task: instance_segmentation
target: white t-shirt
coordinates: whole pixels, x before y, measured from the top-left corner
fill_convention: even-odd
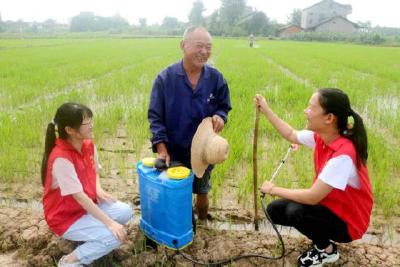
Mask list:
[[[337,189],[345,190],[346,186],[348,185],[354,188],[360,189],[359,178],[357,174],[356,168],[350,156],[346,155],[341,155],[336,157],[329,159],[317,178],[329,185]],[[314,149],[315,147],[314,132],[307,130],[302,130],[297,132],[297,138],[300,143],[306,146]]]
[[[60,186],[61,195],[64,196],[82,192],[83,190],[82,186],[78,178],[76,171],[72,162],[64,158],[56,158],[53,163],[52,174],[53,178],[52,183],[52,190]],[[101,169],[101,165],[99,164],[97,150],[95,146],[94,151],[94,159],[97,172]]]

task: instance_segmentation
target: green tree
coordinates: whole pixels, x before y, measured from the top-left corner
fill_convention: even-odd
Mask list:
[[[106,17],[96,16],[91,12],[82,12],[76,16],[71,19],[70,31],[75,32],[99,31],[108,31],[116,33],[124,30],[125,29],[129,28],[129,24],[127,20],[117,14],[111,17]]]
[[[222,29],[221,22],[219,14],[219,10],[215,10],[211,15],[206,18],[206,22],[207,28],[212,35],[221,35],[222,33]]]
[[[244,0],[221,0],[221,4],[220,13],[221,20],[224,29],[233,29],[233,28],[238,22],[243,14],[243,13],[246,8],[246,1]]]
[[[165,31],[167,35],[177,35],[182,33],[183,29],[183,25],[179,22],[177,18],[173,17],[166,16],[163,20],[162,24],[161,25],[161,30]]]
[[[139,24],[141,29],[143,29],[147,27],[147,19],[145,17],[141,17],[140,19],[139,17]]]
[[[45,20],[42,24],[43,31],[48,32],[52,32],[56,31],[57,27],[57,22],[53,19],[49,19]]]
[[[116,32],[121,32],[125,29],[129,28],[129,24],[127,20],[118,14],[117,14],[112,17],[108,18],[107,17],[106,25],[105,25],[107,29]]]
[[[361,32],[367,32],[365,33],[371,32],[372,27],[371,22],[372,21],[368,21],[364,22],[358,21],[357,24],[359,27]]]
[[[241,24],[244,29],[246,33],[246,35],[252,34],[259,35],[267,35],[270,33],[269,30],[269,19],[264,12],[260,11],[255,11],[243,19],[242,19],[240,24]]]
[[[289,16],[287,22],[288,24],[295,25],[301,27],[302,12],[301,9],[295,8]]]
[[[2,20],[1,11],[0,14],[0,32],[6,31],[5,30],[5,25]]]
[[[171,30],[176,29],[179,23],[177,18],[176,17],[172,17],[166,16],[163,20],[161,27],[166,30]]]
[[[202,0],[196,0],[193,4],[192,8],[188,16],[189,22],[192,26],[204,25],[205,22],[202,14],[205,10],[204,4],[203,4]]]
[[[93,30],[96,18],[93,12],[81,12],[79,15],[72,17],[70,27],[70,31],[75,32],[84,32]]]

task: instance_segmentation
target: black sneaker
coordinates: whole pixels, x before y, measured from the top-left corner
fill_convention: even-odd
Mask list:
[[[339,258],[339,253],[338,253],[336,245],[333,243],[331,243],[333,247],[333,251],[331,253],[327,253],[323,250],[318,249],[315,245],[309,250],[303,253],[298,259],[298,266],[302,267],[306,267],[310,266],[319,267],[323,266],[324,263],[332,263],[338,260]]]

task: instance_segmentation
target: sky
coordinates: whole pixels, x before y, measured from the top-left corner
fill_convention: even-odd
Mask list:
[[[6,20],[43,21],[50,18],[62,23],[68,23],[70,18],[78,14],[82,11],[90,11],[99,16],[110,16],[118,14],[125,18],[132,24],[138,24],[138,17],[147,17],[147,24],[161,23],[165,16],[177,17],[181,21],[186,22],[194,0],[102,0],[0,0],[0,13],[4,22]],[[373,26],[400,27],[400,0],[337,0],[338,3],[352,5],[353,13],[346,18],[354,22],[363,21],[361,22],[371,21]],[[303,9],[319,2],[319,0],[247,0],[247,5],[265,13],[270,19],[274,19],[281,23],[285,23],[288,17],[295,8]],[[209,15],[216,9],[220,7],[220,0],[203,0],[206,10],[202,15]]]

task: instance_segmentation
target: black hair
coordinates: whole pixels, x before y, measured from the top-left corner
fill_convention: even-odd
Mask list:
[[[81,104],[69,102],[62,104],[57,110],[53,122],[49,123],[47,127],[45,141],[45,147],[42,161],[41,170],[41,174],[42,184],[44,187],[47,173],[48,158],[51,152],[55,145],[56,136],[56,132],[58,133],[58,137],[65,140],[68,138],[68,134],[65,128],[68,127],[78,130],[83,122],[84,118],[92,118],[93,114],[91,110],[86,106]]]
[[[368,158],[368,143],[366,130],[362,118],[351,107],[349,98],[342,90],[335,88],[324,88],[318,90],[319,96],[319,102],[321,106],[325,111],[326,114],[331,113],[335,115],[337,119],[337,126],[339,130],[340,135],[351,140],[354,145],[356,149],[357,155],[357,165],[361,162],[365,165]]]

